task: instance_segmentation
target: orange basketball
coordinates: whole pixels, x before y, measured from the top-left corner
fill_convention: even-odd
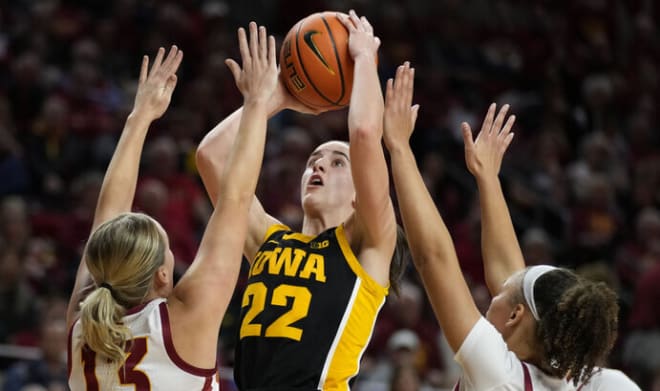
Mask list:
[[[293,96],[307,106],[318,109],[336,110],[348,105],[351,96],[354,64],[348,49],[348,31],[337,17],[337,12],[327,11],[313,14],[301,20],[289,31],[284,40],[280,53],[280,61],[281,73],[286,86]]]

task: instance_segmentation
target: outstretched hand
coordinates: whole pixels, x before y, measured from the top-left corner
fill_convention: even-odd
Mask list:
[[[412,102],[414,86],[414,68],[410,68],[410,62],[406,62],[398,67],[394,80],[390,78],[387,82],[383,122],[384,130],[383,136],[386,146],[390,151],[397,146],[407,145],[414,128],[419,108],[419,105],[411,106]]]
[[[375,58],[376,54],[381,42],[379,38],[374,35],[373,28],[365,16],[358,17],[354,10],[350,10],[348,15],[342,14],[338,14],[339,19],[347,29],[349,32],[349,51],[352,58],[354,59],[363,54],[370,55]]]
[[[224,61],[231,71],[236,83],[246,102],[251,101],[266,102],[274,92],[278,84],[278,71],[276,61],[277,54],[275,47],[275,40],[273,36],[267,36],[266,28],[262,26],[257,27],[256,22],[249,22],[249,42],[244,28],[238,28],[238,39],[242,63],[242,67],[231,58]]]
[[[480,131],[474,141],[471,127],[465,121],[461,125],[465,148],[465,158],[468,169],[477,179],[492,176],[497,176],[500,170],[503,157],[515,134],[510,132],[515,121],[515,115],[509,116],[505,124],[504,121],[509,108],[508,103],[503,106],[495,118],[496,104],[492,103],[489,108]]]
[[[300,113],[316,115],[328,111],[328,108],[313,108],[306,105],[292,95],[285,85],[281,77],[280,77],[276,88],[271,98],[271,104],[276,107],[276,111],[284,109],[289,109]]]
[[[167,109],[170,103],[173,92],[177,83],[177,78],[176,74],[183,57],[183,52],[173,45],[170,50],[166,58],[163,60],[165,49],[161,47],[158,51],[150,71],[149,68],[149,57],[145,55],[142,62],[138,87],[134,102],[133,113],[144,115],[150,121],[160,118]]]

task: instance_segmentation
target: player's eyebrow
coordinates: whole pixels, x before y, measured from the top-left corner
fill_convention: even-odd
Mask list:
[[[343,156],[346,160],[350,162],[350,160],[349,156],[345,153],[341,151],[337,150],[332,150],[331,152],[336,155],[340,155]]]
[[[339,150],[331,150],[330,153],[334,155],[339,155],[343,157],[348,161],[350,162],[350,160],[349,156],[345,153]],[[310,154],[308,161],[313,158],[316,157],[320,156],[323,154],[323,150],[317,150]]]

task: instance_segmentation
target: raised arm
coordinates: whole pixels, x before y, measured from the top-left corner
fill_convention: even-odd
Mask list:
[[[493,102],[489,108],[478,136],[474,141],[470,126],[466,123],[461,124],[465,147],[465,159],[469,170],[475,177],[479,190],[482,230],[481,238],[483,258],[486,282],[491,295],[497,295],[506,279],[515,272],[525,267],[525,262],[513,226],[498,176],[504,154],[513,138],[513,133],[510,132],[515,120],[515,116],[509,116],[508,121],[504,122],[509,106],[505,104],[495,118],[496,106]]]
[[[361,261],[363,265],[377,281],[388,282],[389,264],[396,239],[396,222],[393,208],[389,193],[389,177],[382,144],[383,98],[378,77],[376,58],[380,40],[373,35],[373,28],[365,17],[359,18],[352,9],[348,16],[340,14],[340,19],[349,31],[349,51],[355,63],[354,72],[354,80],[348,117],[351,167],[356,194],[356,228],[360,231],[361,249],[376,250],[377,257],[361,256]]]
[[[224,188],[221,183],[223,174],[237,134],[239,130],[239,126],[245,107],[241,107],[214,127],[203,139],[199,145],[196,154],[196,161],[197,167],[209,197],[213,203]],[[248,220],[248,232],[244,249],[244,254],[247,258],[251,262],[263,239],[268,227],[278,221],[265,211],[256,195],[251,204]],[[278,79],[276,89],[266,103],[266,111],[269,118],[285,109],[289,109],[308,114],[317,114],[321,111],[309,108],[298,101],[288,92],[282,81]]]
[[[242,62],[242,68],[233,60],[226,61],[244,98],[244,107],[234,142],[227,158],[224,174],[217,180],[224,191],[217,193],[214,211],[208,223],[195,259],[173,291],[173,311],[185,312],[178,323],[184,334],[192,332],[208,332],[217,335],[217,331],[233,292],[240,269],[241,256],[247,231],[247,216],[253,197],[262,163],[266,133],[267,113],[267,102],[277,83],[277,74],[275,42],[273,36],[267,37],[265,28],[252,22],[249,26],[249,40],[244,29],[239,29],[238,38]]]
[[[177,82],[176,72],[182,60],[183,54],[176,46],[172,47],[164,60],[165,50],[160,47],[150,71],[149,68],[149,58],[144,55],[133,110],[129,115],[105,175],[96,208],[92,228],[92,232],[102,223],[120,214],[131,210],[135,193],[140,158],[148,128],[153,121],[161,117],[169,105],[171,97]],[[79,264],[73,291],[67,308],[67,325],[70,327],[76,317],[79,304],[84,294],[84,290],[92,283],[84,259]]]
[[[456,352],[480,316],[460,268],[452,239],[427,189],[417,166],[409,141],[417,115],[418,105],[411,106],[413,91],[414,70],[407,63],[397,69],[396,79],[387,83],[384,123],[384,138],[391,157],[392,173],[402,219],[414,264],[421,278],[437,318],[453,351]]]

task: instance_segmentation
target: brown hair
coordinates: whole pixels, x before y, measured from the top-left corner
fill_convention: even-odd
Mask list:
[[[544,369],[561,378],[569,376],[575,385],[588,382],[595,366],[603,365],[616,339],[619,309],[616,294],[603,283],[596,283],[585,279],[566,269],[558,269],[546,273],[539,277],[534,287],[534,298],[540,319],[537,327],[536,334],[544,354]]]
[[[397,236],[395,248],[390,265],[389,277],[390,287],[394,293],[398,296],[400,292],[400,283],[405,273],[411,257],[406,235],[405,232],[401,226],[397,224]]]

